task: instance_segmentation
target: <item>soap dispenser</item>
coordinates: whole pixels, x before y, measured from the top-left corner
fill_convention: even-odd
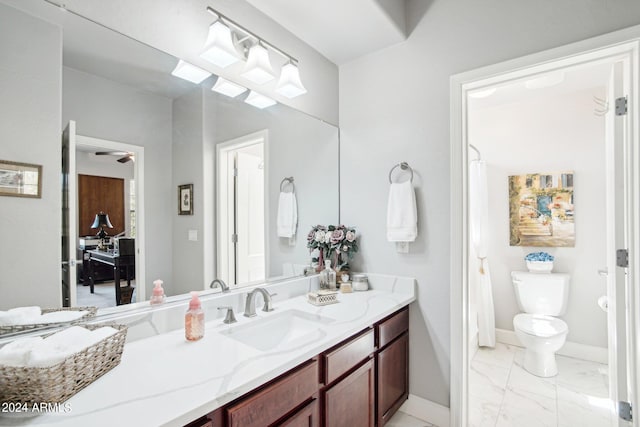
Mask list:
[[[191,294],[192,298],[189,303],[189,308],[185,316],[185,336],[188,341],[196,341],[200,339],[204,336],[204,312],[201,307],[201,303],[198,297],[198,293],[192,290]]]
[[[165,295],[164,290],[162,286],[164,281],[160,280],[156,280],[152,283],[154,283],[154,288],[152,292],[152,296],[150,300],[150,304],[153,305],[160,304],[164,303],[166,298]]]
[[[331,260],[325,260],[325,268],[320,274],[320,288],[323,289],[336,290],[336,273],[331,267]]]

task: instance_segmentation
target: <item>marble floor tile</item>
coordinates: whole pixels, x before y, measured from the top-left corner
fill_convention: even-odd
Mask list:
[[[502,398],[498,400],[486,399],[483,397],[470,395],[468,402],[469,407],[468,422],[469,427],[494,427],[496,424],[502,402]]]
[[[548,397],[522,390],[514,390],[508,388],[502,403],[497,422],[495,427],[557,427],[557,406],[555,397]]]
[[[399,411],[385,424],[385,427],[438,427],[434,425],[427,422],[411,416],[403,412]]]
[[[605,365],[595,362],[585,361],[564,356],[557,356],[558,369],[557,384],[567,389],[596,397],[600,397],[604,398],[608,396],[608,380],[606,376],[602,374],[602,369]]]
[[[606,397],[596,397],[570,390],[560,386],[558,388],[558,427],[609,427],[612,425],[613,413],[613,404],[611,400]]]
[[[509,366],[512,362],[514,358],[514,354],[519,347],[497,342],[495,348],[483,347],[479,348],[473,360],[486,363],[503,366]]]
[[[524,367],[514,363],[511,369],[507,385],[507,389],[516,390],[514,391],[521,390],[534,394],[555,399],[556,397],[556,382],[554,377],[546,378],[539,377],[525,370]]]

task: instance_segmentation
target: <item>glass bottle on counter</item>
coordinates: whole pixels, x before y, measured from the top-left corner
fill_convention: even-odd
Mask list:
[[[201,303],[198,297],[198,293],[194,291],[195,292],[191,292],[192,299],[189,303],[189,309],[186,313],[185,318],[185,338],[189,341],[196,341],[200,339],[204,336],[204,312],[201,307]]]
[[[331,267],[331,260],[325,260],[325,269],[320,272],[320,289],[336,290],[336,273]]]

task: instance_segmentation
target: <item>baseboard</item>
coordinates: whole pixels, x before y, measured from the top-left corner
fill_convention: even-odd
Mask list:
[[[409,415],[440,427],[450,427],[450,410],[449,408],[428,400],[422,398],[412,394],[409,394],[407,401],[401,406],[399,410]]]
[[[607,348],[593,346],[571,342],[566,342],[565,344],[556,354],[588,361],[606,364],[608,364],[608,352]],[[518,339],[514,331],[500,329],[496,328],[496,339],[497,341],[505,344],[523,347]]]

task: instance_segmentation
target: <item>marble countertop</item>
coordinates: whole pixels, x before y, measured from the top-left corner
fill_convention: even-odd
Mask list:
[[[0,426],[32,425],[37,426],[99,426],[124,425],[151,426],[182,426],[226,404],[338,343],[415,300],[415,283],[413,279],[382,276],[380,280],[373,280],[369,281],[376,284],[372,290],[338,295],[340,303],[319,307],[306,303],[306,296],[297,296],[274,304],[275,311],[268,313],[257,310],[258,317],[247,318],[237,313],[238,324],[224,325],[219,318],[207,321],[204,338],[195,342],[186,342],[183,329],[160,334],[126,344],[120,365],[75,395],[59,408],[40,414],[8,414],[6,408],[0,408]],[[228,330],[246,324],[264,321],[288,310],[295,310],[332,319],[332,321],[319,324],[311,339],[304,339],[284,348],[262,351],[228,336]]]

